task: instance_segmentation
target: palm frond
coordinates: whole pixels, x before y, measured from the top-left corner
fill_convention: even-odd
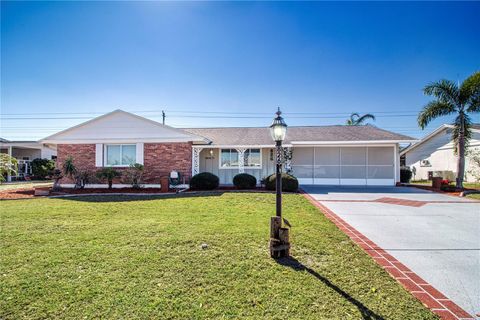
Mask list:
[[[370,119],[374,121],[375,121],[375,116],[371,114],[366,114],[358,118],[356,122],[358,124],[356,125],[360,125],[363,124],[366,120]]]
[[[433,120],[441,116],[448,115],[455,112],[455,105],[451,103],[436,100],[428,103],[419,114],[417,121],[419,126],[423,129]]]
[[[357,113],[351,113],[350,118],[351,119],[352,119],[353,121],[354,117],[358,118],[361,116]]]
[[[480,96],[473,99],[470,104],[466,110],[469,113],[479,113],[480,111]]]
[[[456,117],[454,124],[454,127],[452,133],[452,138],[454,145],[454,152],[456,155],[458,151],[458,147],[461,133],[462,125],[462,118],[460,114]],[[467,114],[463,114],[463,119],[464,141],[464,149],[467,150],[471,139],[473,134],[471,129],[472,123],[471,119],[470,118]]]
[[[360,116],[358,113],[351,113],[349,119],[347,119],[346,124],[347,125],[355,125],[357,120]]]
[[[463,82],[460,88],[459,96],[461,104],[471,104],[472,101],[478,101],[480,98],[480,71],[477,71],[467,78]]]
[[[449,103],[455,105],[459,105],[459,89],[456,83],[450,80],[442,79],[442,80],[430,84],[424,87],[424,94],[436,97],[440,101],[445,103]]]

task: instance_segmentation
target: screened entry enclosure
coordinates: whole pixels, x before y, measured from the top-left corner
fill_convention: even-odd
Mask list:
[[[293,152],[292,163],[293,176],[296,176],[301,184],[345,185],[395,185],[395,149],[392,145],[382,147],[295,147]]]

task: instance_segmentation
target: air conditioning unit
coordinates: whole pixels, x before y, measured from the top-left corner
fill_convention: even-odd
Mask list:
[[[420,162],[420,166],[425,167],[431,167],[431,164],[429,160],[421,160]]]

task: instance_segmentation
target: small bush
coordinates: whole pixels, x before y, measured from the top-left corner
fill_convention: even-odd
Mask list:
[[[409,167],[401,167],[400,172],[400,182],[405,183],[409,183],[412,177],[412,172]]]
[[[75,176],[75,183],[78,188],[82,189],[84,188],[86,184],[91,183],[93,179],[93,173],[88,171],[77,171],[76,175]]]
[[[63,167],[63,172],[65,176],[75,180],[75,177],[77,173],[77,169],[74,163],[74,160],[72,156],[69,156],[65,161],[63,164],[62,169]]]
[[[291,175],[284,173],[282,173],[282,191],[289,192],[296,192],[298,189],[299,184],[297,178]],[[267,190],[276,190],[276,175],[272,174],[265,179],[265,186]]]
[[[128,184],[131,184],[133,188],[138,189],[141,187],[140,185],[142,181],[143,175],[144,167],[142,164],[134,163],[136,164],[131,164],[128,169],[124,172],[123,180]]]
[[[42,180],[46,179],[46,178],[55,168],[55,162],[52,160],[37,158],[33,160],[32,160],[30,164],[32,169],[32,175],[36,178],[34,179]]]
[[[233,180],[233,184],[239,189],[252,189],[256,187],[257,182],[256,178],[252,175],[246,173],[242,173],[234,176]]]
[[[457,191],[457,190],[456,186],[452,184],[452,182],[447,179],[445,179],[441,181],[441,184],[440,189],[443,191],[449,192],[453,192]]]
[[[211,190],[216,189],[219,185],[219,178],[215,175],[208,172],[204,172],[196,175],[191,178],[190,185],[192,189],[201,190]]]
[[[99,170],[96,175],[99,180],[103,181],[107,180],[109,190],[110,189],[111,189],[113,185],[113,180],[116,178],[121,176],[121,173],[115,170],[114,168],[110,167],[106,167],[104,168]]]
[[[61,170],[59,169],[55,169],[51,171],[47,177],[49,179],[50,179],[54,180],[53,189],[55,191],[56,191],[60,189],[60,185],[59,181],[63,178],[63,174]]]

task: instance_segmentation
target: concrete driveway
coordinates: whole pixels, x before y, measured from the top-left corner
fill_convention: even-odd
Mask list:
[[[474,316],[480,313],[480,203],[467,199],[440,194],[414,188],[400,187],[343,187],[321,186],[302,186],[303,190],[344,220],[424,279],[465,310]]]

